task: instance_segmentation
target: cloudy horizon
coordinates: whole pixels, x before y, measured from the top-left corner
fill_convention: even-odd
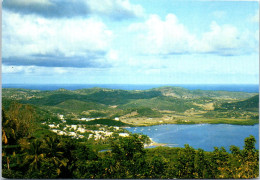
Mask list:
[[[89,0],[4,0],[2,7],[2,84],[22,83],[29,84],[159,84],[258,84],[259,80],[259,1],[202,1],[188,0],[184,1],[174,0],[105,0],[101,1]]]

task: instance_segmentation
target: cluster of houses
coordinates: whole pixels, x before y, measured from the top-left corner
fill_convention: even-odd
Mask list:
[[[89,121],[97,119],[101,119],[99,118],[81,118],[77,120],[84,121]]]
[[[127,133],[120,133],[120,128],[116,126],[115,126],[112,128],[108,128],[105,126],[101,127],[97,130],[90,130],[85,128],[84,125],[67,125],[67,124],[62,127],[61,128],[60,124],[54,125],[56,124],[48,124],[49,128],[55,133],[59,135],[63,135],[70,136],[77,139],[86,137],[88,134],[88,139],[92,138],[95,140],[103,139],[107,138],[111,136],[115,133],[122,137],[126,137],[130,135]],[[47,123],[42,123],[45,124]],[[101,125],[96,125],[99,126]]]

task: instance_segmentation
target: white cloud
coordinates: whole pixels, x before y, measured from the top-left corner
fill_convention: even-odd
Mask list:
[[[200,36],[190,33],[187,27],[180,23],[177,18],[174,14],[168,14],[165,19],[166,20],[161,20],[159,16],[155,15],[151,15],[145,22],[141,23],[136,23],[129,26],[128,30],[133,33],[136,33],[137,38],[135,43],[140,45],[136,48],[141,50],[145,54],[153,54],[166,55],[173,54],[196,53],[211,53],[221,55],[236,55],[255,52],[255,48],[257,45],[254,39],[254,33],[246,32],[241,32],[235,27],[231,25],[220,25],[213,21],[210,26],[210,30],[207,32],[202,32]]]
[[[195,42],[194,36],[189,33],[185,26],[179,23],[177,17],[173,14],[168,14],[163,22],[158,15],[151,15],[147,21],[143,23],[141,23],[130,25],[129,30],[132,31],[137,30],[143,33],[139,35],[139,42],[144,48],[145,53],[159,54],[181,53],[185,52],[192,47]]]
[[[243,52],[248,49],[244,49],[248,43],[247,44],[248,39],[245,39],[246,34],[243,34],[239,33],[236,27],[229,25],[225,25],[221,26],[216,23],[217,22],[212,22],[210,26],[210,31],[203,34],[201,41],[200,46],[197,46],[197,51],[199,52],[212,53],[216,53],[224,55],[231,55]]]
[[[64,20],[60,20],[54,19],[50,20],[35,16],[21,16],[21,15],[4,11],[3,14],[3,57],[14,56],[14,51],[17,56],[36,54],[61,53],[65,55],[65,56],[82,55],[89,51],[105,51],[107,48],[113,32],[109,31],[103,22],[92,19],[76,19],[72,20],[68,19]]]
[[[134,17],[142,17],[144,14],[144,9],[141,7],[143,6],[132,4],[128,1],[130,0],[103,0],[102,3],[100,1],[94,0],[90,0],[87,2],[92,12],[95,13],[112,17],[112,18],[120,20],[125,18]]]
[[[34,75],[49,75],[54,73],[57,74],[62,74],[68,72],[63,68],[55,68],[32,66],[14,66],[2,65],[2,73],[5,74],[17,74]]]
[[[20,62],[15,62],[17,58],[21,58],[20,61],[24,61],[27,57],[27,65],[40,65],[47,66],[57,60],[61,61],[64,57],[64,66],[75,66],[67,61],[73,61],[69,58],[77,58],[77,61],[83,62],[84,66],[89,66],[87,65],[95,66],[94,60],[99,64],[109,50],[109,46],[113,37],[112,31],[108,29],[102,21],[93,18],[85,19],[78,18],[76,19],[47,19],[33,15],[22,15],[7,11],[3,11],[2,35],[3,49],[3,63],[9,61],[9,65],[19,65]],[[57,62],[55,66],[59,66],[62,64]],[[40,64],[37,59],[42,58]],[[47,65],[44,65],[45,61]],[[21,65],[26,65],[22,63]]]
[[[18,73],[26,71],[24,69],[24,67],[20,66],[8,66],[2,65],[2,73]]]
[[[114,50],[110,50],[107,55],[107,58],[111,60],[116,61],[118,60],[118,51]]]
[[[67,73],[69,71],[67,69],[58,67],[54,67],[53,70],[54,73],[63,74]]]
[[[68,68],[52,67],[47,67],[29,66],[14,66],[2,65],[2,73],[5,74],[18,74],[35,75],[53,75],[53,73],[58,74],[65,74],[69,72],[71,72],[72,68]]]

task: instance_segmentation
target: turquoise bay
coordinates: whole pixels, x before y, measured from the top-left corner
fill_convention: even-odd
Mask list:
[[[240,125],[220,124],[199,124],[191,125],[169,124],[166,125],[161,125],[142,127],[135,127],[127,128],[130,132],[135,133],[141,133],[149,136],[154,141],[158,143],[163,143],[168,145],[165,146],[174,147],[184,147],[185,144],[189,144],[191,146],[196,149],[200,148],[206,151],[213,151],[215,147],[224,147],[228,152],[230,146],[233,145],[240,147],[242,150],[244,143],[244,139],[252,134],[256,139],[257,143],[255,148],[259,149],[259,124],[251,126]]]

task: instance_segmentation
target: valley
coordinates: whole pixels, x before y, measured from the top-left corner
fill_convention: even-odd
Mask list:
[[[56,115],[63,115],[64,119],[71,120],[107,119],[119,121],[134,126],[146,126],[162,124],[187,124],[210,123],[216,124],[219,123],[249,125],[258,123],[258,107],[259,97],[257,93],[219,91],[199,90],[190,90],[179,87],[167,87],[154,88],[149,90],[119,90],[100,88],[96,88],[73,90],[60,89],[53,91],[46,91],[22,89],[3,88],[3,106],[6,101],[16,101],[23,104],[28,104],[32,105]]]

